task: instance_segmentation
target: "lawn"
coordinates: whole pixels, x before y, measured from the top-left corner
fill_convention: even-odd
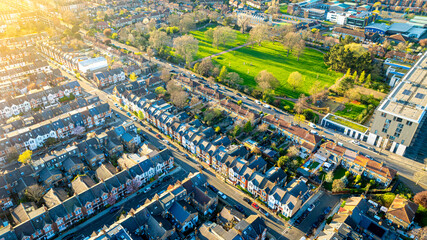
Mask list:
[[[236,38],[234,42],[229,44],[225,46],[221,46],[215,49],[212,45],[212,41],[207,39],[205,36],[205,32],[210,28],[216,27],[214,26],[209,26],[211,27],[206,27],[200,30],[190,32],[195,38],[199,40],[199,46],[198,44],[199,49],[198,53],[196,57],[198,59],[200,59],[223,51],[229,49],[246,43],[248,36],[248,34],[243,34],[238,31],[236,31]]]
[[[335,169],[334,174],[334,178],[333,176],[334,181],[336,179],[340,179],[345,176],[345,172],[348,171],[340,166],[339,166]],[[331,191],[332,189],[332,183],[333,182],[329,183],[325,181],[324,184],[325,189],[326,189]],[[321,179],[324,177],[322,176],[320,177],[323,177],[319,179]]]
[[[354,122],[352,122],[341,117],[340,117],[330,114],[327,119],[342,125],[356,130],[363,133],[367,131],[367,127],[364,126],[356,123]]]
[[[282,4],[284,5],[280,5],[280,12],[284,14],[287,14],[288,5],[286,4]]]
[[[367,106],[363,104],[358,104],[348,103],[346,104],[345,105],[345,109],[340,111],[336,111],[335,114],[335,115],[339,116],[355,121],[357,121],[357,117],[361,114],[363,110],[367,109]]]
[[[285,95],[294,98],[298,98],[301,93],[309,95],[309,91],[316,81],[320,81],[323,87],[330,87],[343,74],[328,70],[323,61],[323,53],[316,50],[307,48],[298,62],[296,57],[291,54],[287,58],[285,49],[279,43],[267,42],[259,46],[257,45],[245,47],[232,52],[226,53],[213,59],[221,65],[225,65],[229,71],[237,72],[244,80],[244,85],[252,87],[258,87],[254,79],[257,74],[262,70],[266,70],[270,72],[278,79],[281,84],[279,88],[275,90],[278,95]],[[304,76],[300,86],[294,91],[291,86],[287,83],[288,76],[294,71],[298,71]]]
[[[319,162],[315,162],[311,163],[308,167],[310,170],[313,169],[315,169],[319,164]]]

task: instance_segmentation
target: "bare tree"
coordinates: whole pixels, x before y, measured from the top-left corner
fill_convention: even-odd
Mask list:
[[[167,68],[163,68],[161,74],[160,78],[165,82],[169,82],[171,78],[171,76],[170,72]]]
[[[317,102],[318,98],[318,94],[321,90],[322,91],[321,85],[320,81],[315,81],[315,82],[309,92],[311,96],[312,104],[315,104]]]
[[[249,35],[249,40],[250,42],[254,42],[258,44],[260,46],[262,42],[268,39],[269,39],[270,32],[270,28],[268,25],[264,24],[258,24],[250,30]]]
[[[229,27],[227,26],[219,26],[214,29],[212,39],[212,45],[217,48],[222,45],[226,45],[226,44],[234,42],[236,37],[236,32]]]
[[[255,78],[256,82],[257,82],[259,87],[264,91],[269,90],[273,88],[277,88],[280,84],[276,78],[272,74],[265,70],[262,70]]]
[[[305,103],[306,96],[303,94],[301,94],[296,103],[294,107],[295,112],[298,112],[296,113],[301,114],[303,111]]]
[[[301,39],[297,44],[295,44],[294,48],[294,52],[297,57],[297,61],[299,61],[299,59],[302,55],[305,49],[305,41]]]
[[[257,130],[260,132],[264,132],[268,130],[268,125],[265,123],[258,125]]]
[[[155,30],[155,31],[150,32],[149,43],[152,48],[157,50],[170,44],[171,39],[170,38],[167,34],[168,33],[159,30]]]
[[[210,75],[214,67],[214,66],[211,59],[209,58],[204,58],[201,63],[198,65],[197,69],[197,73],[206,77]]]
[[[26,188],[25,191],[25,195],[30,199],[37,203],[39,203],[42,198],[43,198],[45,189],[40,185],[36,184],[38,185],[33,185]]]
[[[290,52],[294,49],[295,46],[298,42],[299,38],[297,34],[297,33],[292,32],[288,32],[282,39],[281,41],[284,48],[287,52],[287,57],[288,57]]]
[[[183,108],[187,105],[188,96],[189,96],[187,92],[182,90],[178,90],[180,91],[174,91],[170,93],[172,102],[173,102],[175,106],[182,109]]]
[[[198,50],[198,40],[191,35],[183,35],[185,36],[178,37],[174,39],[174,47],[177,54],[181,56],[186,60],[187,64],[189,64],[197,54]]]

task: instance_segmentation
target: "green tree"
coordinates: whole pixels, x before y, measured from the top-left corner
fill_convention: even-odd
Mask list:
[[[368,74],[367,79],[366,77],[366,82],[367,84],[371,84],[371,74]]]
[[[237,103],[239,106],[243,103],[242,100],[238,100]]]
[[[352,74],[352,78],[355,82],[357,79],[357,75],[358,77],[357,72],[358,71],[354,71],[353,76]]]
[[[142,120],[144,119],[144,115],[141,110],[140,112],[139,110],[138,115],[139,119]]]
[[[296,114],[294,117],[294,121],[298,124],[300,124],[300,123],[305,121],[306,119],[304,115],[300,114]]]
[[[117,33],[113,33],[111,36],[112,39],[117,39],[118,35]]]
[[[166,91],[163,87],[159,86],[161,87],[158,87],[155,89],[155,93],[159,95],[163,95],[167,92]]]
[[[353,79],[348,77],[344,77],[339,83],[338,85],[337,92],[342,95],[349,89],[353,87],[353,83],[354,83]]]
[[[295,92],[295,89],[301,85],[302,77],[302,76],[299,72],[295,71],[290,74],[287,81],[288,83],[293,89]]]
[[[30,159],[31,161],[32,152],[31,150],[28,150],[24,151],[20,156],[19,154],[18,161],[22,163],[27,164]]]
[[[355,183],[359,183],[361,179],[361,175],[359,174],[358,174],[355,179]]]
[[[277,164],[277,166],[281,168],[283,168],[289,161],[289,157],[287,156],[282,156],[278,159]]]
[[[236,136],[237,138],[238,134],[239,136],[242,130],[240,126],[241,125],[235,125],[234,130],[233,128],[232,134],[235,138]]]
[[[223,81],[226,79],[228,72],[226,67],[224,66],[222,66],[220,73],[218,77],[218,80]]]
[[[362,72],[359,77],[359,79],[358,79],[360,83],[363,83],[365,80],[365,71],[362,71]]]
[[[221,129],[219,126],[216,126],[215,129],[214,129],[216,133],[219,133]]]
[[[351,77],[351,70],[349,67],[346,73],[345,77]]]
[[[131,73],[129,76],[130,82],[133,82],[137,80],[137,77],[135,73]]]
[[[244,126],[243,130],[247,133],[250,133],[253,129],[251,121],[247,121]]]

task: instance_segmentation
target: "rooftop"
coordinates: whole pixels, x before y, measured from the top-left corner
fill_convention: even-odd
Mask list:
[[[364,133],[366,132],[368,128],[367,127],[357,123],[351,121],[346,119],[332,114],[328,114],[326,117],[326,119],[327,119],[334,122],[346,127],[348,127],[358,131]]]

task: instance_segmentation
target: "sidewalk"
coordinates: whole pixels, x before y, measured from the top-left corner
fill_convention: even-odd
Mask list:
[[[56,239],[60,240],[65,237],[76,232],[97,220],[101,217],[109,213],[110,208],[115,206],[119,206],[123,204],[129,200],[129,199],[133,198],[143,192],[143,190],[147,188],[152,186],[156,181],[153,181],[145,186],[134,193],[124,198],[120,201],[100,212],[87,220],[81,224],[73,227],[68,231],[61,234],[60,236],[56,237]],[[172,175],[182,169],[180,168],[182,167],[176,167],[174,170],[168,173],[161,176],[157,181],[161,180],[162,179],[166,176],[168,175]]]

